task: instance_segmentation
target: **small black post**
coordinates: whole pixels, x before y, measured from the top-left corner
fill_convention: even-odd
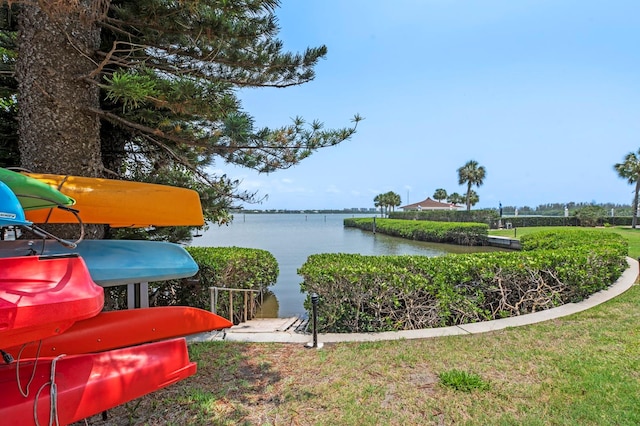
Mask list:
[[[318,346],[317,329],[317,307],[319,298],[318,294],[314,292],[314,293],[311,294],[312,308],[313,334],[313,343],[312,347],[315,348],[319,347]]]
[[[376,218],[374,215],[373,220],[372,231],[374,235],[376,232]]]
[[[140,283],[135,283],[134,286],[134,308],[140,308],[141,306],[141,287]]]

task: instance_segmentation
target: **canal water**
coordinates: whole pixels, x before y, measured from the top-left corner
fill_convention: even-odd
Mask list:
[[[451,245],[419,242],[343,227],[343,219],[354,217],[372,217],[373,215],[302,213],[298,214],[235,214],[233,222],[229,225],[213,225],[199,237],[193,239],[192,246],[228,247],[233,246],[262,249],[270,252],[277,260],[280,272],[276,284],[270,288],[276,298],[270,304],[273,308],[268,316],[283,317],[301,315],[305,313],[303,302],[306,296],[300,292],[301,277],[296,272],[303,265],[309,255],[320,253],[357,253],[365,255],[398,255],[405,254],[431,256],[438,256],[453,252],[458,253],[496,250],[490,247],[474,248]]]

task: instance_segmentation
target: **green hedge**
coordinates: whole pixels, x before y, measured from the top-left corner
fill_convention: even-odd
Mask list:
[[[198,280],[197,288],[201,291],[196,293],[207,307],[211,307],[209,287],[213,286],[231,288],[261,290],[264,295],[268,292],[267,288],[276,282],[279,272],[277,260],[270,252],[264,250],[234,247],[192,247],[187,249],[199,266],[199,272],[194,278]],[[242,311],[240,307],[244,306],[244,294],[236,291],[233,299],[234,307],[234,324],[242,321]],[[226,318],[230,318],[228,293],[222,293],[216,307],[216,312]],[[254,299],[254,305],[251,309],[258,308],[258,299]],[[186,292],[187,297],[192,293]]]
[[[588,220],[582,220],[578,217],[574,215],[568,217],[560,216],[512,216],[500,218],[496,210],[487,209],[485,210],[471,210],[470,212],[453,210],[445,210],[398,212],[393,212],[389,214],[389,218],[393,219],[416,220],[420,220],[442,222],[471,222],[484,223],[488,225],[493,229],[499,228],[500,223],[504,228],[508,222],[513,228],[522,227],[557,226],[593,226],[593,221],[598,226],[630,226],[632,223],[632,216],[604,216]]]
[[[572,248],[585,246],[593,248],[603,245],[614,247],[619,250],[622,255],[627,256],[628,244],[624,238],[618,234],[610,232],[595,232],[589,229],[560,228],[555,230],[540,231],[530,234],[522,236],[520,239],[522,250],[526,251],[537,250],[550,250],[564,248]]]
[[[376,232],[399,237],[415,240],[442,243],[448,243],[462,245],[482,245],[486,244],[489,226],[481,223],[460,223],[438,222],[396,219],[370,218],[346,218],[343,222],[345,227],[354,227],[368,231],[373,231],[374,223]]]
[[[220,287],[265,290],[276,282],[279,272],[277,261],[271,253],[265,250],[234,247],[186,247],[188,251],[199,266],[199,272],[192,278],[150,283],[150,287],[153,293],[150,299],[150,305],[156,306],[179,305],[191,306],[209,310],[211,308],[209,286],[216,286]],[[218,312],[224,316],[228,299],[222,299],[218,307]]]
[[[301,288],[303,292],[316,293],[320,296],[318,332],[370,332],[427,328],[490,320],[534,312],[581,300],[607,287],[619,277],[626,267],[627,243],[621,236],[611,233],[591,233],[584,231],[576,233],[566,229],[555,238],[547,233],[529,235],[523,242],[525,250],[518,252],[495,252],[437,257],[411,256],[364,256],[356,254],[320,254],[310,256],[298,272],[304,279]]]
[[[593,226],[594,220],[596,226],[630,226],[632,223],[632,217],[621,216],[619,217],[602,217],[593,219],[588,221],[582,220],[578,217],[574,216],[567,217],[555,216],[518,216],[514,217],[503,217],[501,220],[502,227],[506,227],[509,223],[512,228],[523,227],[556,226],[573,226],[577,227],[584,226]],[[498,219],[491,222],[491,228],[495,229],[499,227]]]
[[[266,288],[276,282],[279,271],[277,261],[271,253],[265,250],[235,247],[188,247],[187,250],[199,266],[199,272],[196,276],[200,281],[202,285],[236,288],[257,289]]]
[[[392,219],[417,220],[422,220],[444,222],[466,222],[489,223],[493,220],[499,218],[499,213],[494,209],[480,209],[471,211],[461,210],[425,210],[419,211],[391,212],[388,217]]]

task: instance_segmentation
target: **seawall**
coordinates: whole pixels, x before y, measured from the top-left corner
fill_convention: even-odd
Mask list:
[[[516,250],[521,250],[521,244],[519,240],[506,237],[497,236],[493,236],[489,235],[487,241],[488,245],[492,246]]]

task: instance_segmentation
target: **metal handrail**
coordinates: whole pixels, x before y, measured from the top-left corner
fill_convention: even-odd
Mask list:
[[[262,304],[263,300],[262,299],[263,294],[262,290],[221,287],[210,286],[209,288],[211,300],[211,312],[217,315],[217,305],[219,293],[221,291],[229,291],[229,320],[233,323],[233,315],[234,311],[233,306],[233,292],[240,292],[244,293],[244,306],[242,310],[241,318],[245,322],[253,318],[255,314],[254,309],[254,293],[260,293],[261,298],[260,303]]]

